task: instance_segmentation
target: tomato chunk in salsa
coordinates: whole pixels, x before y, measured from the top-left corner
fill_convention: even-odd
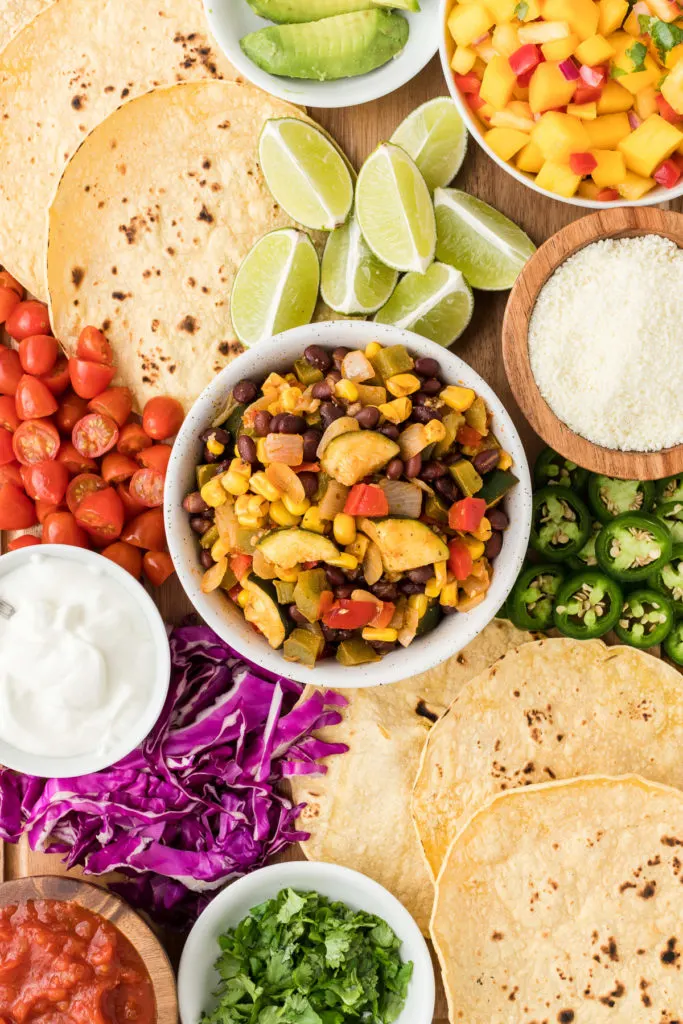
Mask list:
[[[155,1024],[157,1017],[153,986],[143,961],[128,939],[111,923],[74,902],[39,900],[0,909],[0,1024],[132,1024]]]

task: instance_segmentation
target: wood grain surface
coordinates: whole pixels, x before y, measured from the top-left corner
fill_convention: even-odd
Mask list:
[[[356,167],[381,141],[388,139],[402,119],[418,105],[433,97],[448,94],[438,59],[434,59],[419,76],[395,94],[367,105],[337,110],[311,110],[312,116],[335,137]],[[557,231],[588,212],[544,197],[521,185],[495,165],[471,138],[465,165],[454,184],[495,206],[515,221],[540,245]],[[488,381],[505,404],[519,429],[530,456],[535,456],[541,444],[513,399],[504,368],[501,344],[502,324],[508,293],[475,293],[475,312],[471,325],[455,347],[457,353]],[[25,842],[16,847],[0,847],[0,879],[19,878],[37,874],[64,873],[59,858],[32,853]],[[192,609],[175,579],[153,593],[163,615],[170,623],[179,623]],[[445,997],[439,984],[434,1024],[448,1024]],[[179,936],[164,935],[172,959],[176,961],[180,948]],[[288,852],[287,859],[299,859],[302,855],[295,849]],[[673,209],[683,210],[683,200],[668,205]],[[171,1017],[159,1024],[174,1024]]]

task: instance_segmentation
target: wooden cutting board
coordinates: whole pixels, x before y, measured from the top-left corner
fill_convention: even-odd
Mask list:
[[[357,168],[379,143],[389,138],[401,120],[417,106],[434,97],[448,94],[438,58],[434,59],[422,73],[398,92],[373,103],[339,110],[310,110],[311,115],[331,133]],[[455,184],[496,207],[516,222],[539,244],[567,224],[588,212],[544,197],[521,185],[503,171],[470,139],[468,156]],[[520,432],[530,457],[535,457],[541,445],[514,402],[506,378],[502,359],[500,337],[507,293],[480,293],[475,293],[475,312],[471,325],[454,350],[491,385],[507,408]],[[64,873],[59,857],[33,854],[25,843],[12,847],[0,843],[0,878],[9,879],[49,873]],[[166,621],[178,624],[192,609],[176,580],[172,580],[154,595]],[[434,1024],[448,1024],[444,992],[439,984]],[[180,949],[179,937],[167,934],[164,938],[172,958],[177,959]],[[663,206],[678,211],[683,210],[683,199]],[[302,855],[295,849],[288,854],[288,859],[299,859]]]

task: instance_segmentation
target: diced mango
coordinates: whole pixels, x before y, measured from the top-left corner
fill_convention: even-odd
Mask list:
[[[635,95],[642,89],[657,83],[661,77],[662,69],[648,52],[643,62],[644,69],[636,71],[636,67],[640,67],[640,61],[634,61],[634,43],[632,38],[625,33],[616,33],[609,39],[615,51],[612,61],[612,75],[624,89]]]
[[[584,152],[590,148],[590,139],[583,122],[567,114],[559,112],[547,112],[538,122],[531,137],[543,154],[546,161],[552,161],[560,164],[568,162],[572,153]]]
[[[584,124],[590,140],[590,148],[601,149],[615,149],[619,143],[629,135],[632,130],[626,113],[617,113],[597,117],[596,121],[588,121]]]
[[[546,161],[536,177],[536,184],[540,187],[559,195],[568,198],[575,194],[582,180],[580,175],[574,174],[566,164],[561,164],[550,161]]]
[[[488,103],[496,110],[501,110],[506,107],[512,96],[514,86],[516,82],[516,76],[507,57],[501,56],[494,56],[488,65],[483,77],[480,93],[481,99]]]
[[[599,150],[595,149],[590,151],[597,161],[597,166],[593,171],[591,176],[598,189],[616,187],[626,180],[627,170],[623,154],[610,150]]]
[[[629,9],[628,0],[599,0],[598,6],[599,10],[599,19],[598,30],[601,35],[605,36],[609,35],[621,27],[625,19]]]
[[[597,200],[601,190],[596,186],[594,182],[589,179],[585,179],[581,181],[578,189],[578,193],[582,198],[590,200]]]
[[[546,61],[537,67],[531,79],[529,89],[529,102],[532,112],[538,113],[566,106],[572,99],[577,86],[577,81],[568,81],[561,72],[557,62]]]
[[[639,16],[632,8],[623,25],[623,30],[633,38],[637,38],[640,33]]]
[[[564,21],[556,22],[543,20],[520,27],[518,34],[520,43],[525,44],[542,44],[562,39],[567,39],[571,34],[568,22]]]
[[[625,112],[632,108],[634,101],[633,95],[616,81],[608,81],[603,88],[602,93],[597,102],[598,115],[604,115]]]
[[[676,18],[680,16],[680,9],[675,0],[645,0],[646,5],[654,16],[665,22],[673,22]]]
[[[634,104],[635,110],[641,120],[644,120],[658,111],[657,102],[657,93],[654,86],[648,86],[636,95]]]
[[[535,21],[542,16],[541,4],[541,0],[526,0],[526,9],[523,16],[518,15],[520,21],[525,22]]]
[[[494,127],[484,135],[484,140],[497,155],[504,161],[508,161],[526,145],[529,140],[529,135],[521,131],[512,128]]]
[[[625,181],[617,186],[620,196],[628,201],[634,201],[641,198],[656,186],[655,180],[651,178],[644,178],[634,173],[628,172]]]
[[[563,20],[568,21],[572,29],[582,41],[596,34],[598,30],[599,16],[599,10],[593,0],[546,0],[543,9],[543,15],[546,20]]]
[[[487,35],[484,40],[474,45],[474,48],[478,57],[484,62],[484,65],[488,65],[491,60],[497,55],[491,41],[491,37]]]
[[[666,77],[661,87],[662,94],[667,101],[676,112],[683,115],[683,62],[679,62]]]
[[[497,23],[511,22],[515,17],[515,12],[518,0],[486,0],[486,7],[494,16]]]
[[[488,32],[495,22],[495,18],[483,4],[477,3],[456,4],[448,17],[448,28],[457,45],[462,46],[469,46]]]
[[[674,47],[669,51],[667,52],[665,60],[665,65],[667,69],[671,69],[683,59],[683,43]]]
[[[535,128],[535,122],[530,114],[526,116],[516,113],[511,109],[512,103],[504,110],[496,111],[491,118],[491,126],[499,128],[514,129],[521,132],[529,133]],[[517,104],[522,107],[526,104]],[[515,103],[518,101],[511,101]]]
[[[683,140],[683,133],[658,114],[653,114],[628,136],[619,142],[619,149],[623,155],[628,169],[644,178],[649,178],[660,164],[674,153]]]
[[[498,54],[505,57],[511,56],[520,46],[517,30],[516,26],[508,22],[504,22],[497,25],[492,35],[492,43],[493,47]]]
[[[573,33],[562,39],[554,40],[541,45],[541,50],[546,61],[555,61],[560,62],[569,58],[574,52],[579,44],[579,37]]]
[[[544,163],[544,158],[542,153],[538,146],[531,140],[518,154],[516,160],[516,165],[519,170],[529,173],[536,174],[540,171]]]
[[[582,120],[595,120],[597,117],[597,102],[590,102],[592,103],[576,104],[569,104],[567,108],[567,113]]]
[[[590,66],[594,66],[609,61],[614,54],[614,48],[603,36],[598,34],[591,37],[583,41],[576,50],[575,54],[578,60],[582,63]]]
[[[475,51],[469,47],[456,46],[451,62],[451,67],[458,75],[467,75],[472,69],[476,61],[477,55]]]

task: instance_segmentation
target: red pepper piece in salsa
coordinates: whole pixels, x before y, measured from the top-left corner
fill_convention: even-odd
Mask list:
[[[478,528],[486,512],[486,500],[474,497],[467,497],[452,504],[449,513],[449,526],[455,530],[465,532],[473,532]]]

